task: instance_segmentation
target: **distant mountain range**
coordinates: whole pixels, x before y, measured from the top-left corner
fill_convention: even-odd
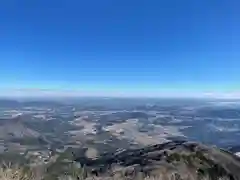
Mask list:
[[[36,107],[46,106],[44,107],[49,106],[61,106],[64,104],[58,101],[44,100],[14,100],[4,99],[0,99],[0,107],[8,108],[25,107],[23,106],[28,107],[33,107],[38,106]]]

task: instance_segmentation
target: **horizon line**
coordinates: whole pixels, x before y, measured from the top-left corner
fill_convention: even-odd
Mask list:
[[[210,92],[198,91],[199,92],[193,91],[182,91],[178,92],[177,90],[173,91],[144,91],[121,91],[122,90],[117,91],[99,90],[95,89],[94,91],[68,89],[68,90],[45,89],[31,88],[20,88],[16,89],[0,90],[0,98],[151,98],[174,99],[236,99],[240,99],[240,92],[213,92],[215,91]]]

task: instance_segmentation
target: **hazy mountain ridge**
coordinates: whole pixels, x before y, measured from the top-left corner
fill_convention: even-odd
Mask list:
[[[29,128],[25,125],[24,120],[20,117],[16,117],[14,118],[8,119],[4,119],[0,120],[1,125],[0,128],[0,138],[22,138],[27,137],[36,138],[40,136],[40,135],[37,131],[33,131],[35,130]]]

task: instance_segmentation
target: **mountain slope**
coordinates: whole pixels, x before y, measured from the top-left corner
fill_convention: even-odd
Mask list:
[[[100,176],[106,176],[109,172],[113,173],[124,172],[128,176],[132,176],[140,173],[146,175],[157,176],[161,174],[175,174],[180,179],[197,179],[200,177],[207,176],[214,180],[223,177],[234,180],[240,180],[240,161],[238,157],[229,152],[212,147],[208,147],[204,145],[185,141],[174,141],[166,143],[150,146],[140,149],[130,150],[126,150],[112,154],[108,154],[95,159],[89,159],[85,157],[80,157],[76,158],[76,161],[85,166],[90,171]]]
[[[0,121],[0,139],[13,138],[23,138],[27,137],[36,138],[40,136],[41,135],[37,132],[27,127],[22,120],[21,117],[14,117],[16,118],[9,119],[5,119]]]

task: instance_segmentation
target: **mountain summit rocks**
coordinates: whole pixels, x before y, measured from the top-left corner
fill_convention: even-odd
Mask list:
[[[123,150],[123,151],[110,154],[106,154],[94,159],[89,159],[85,157],[77,157],[75,160],[85,167],[89,171],[98,176],[106,176],[106,174],[110,175],[118,173],[124,173],[124,176],[134,176],[138,174],[141,174],[145,176],[154,176],[156,177],[170,175],[174,174],[179,179],[198,179],[202,177],[208,177],[214,180],[224,177],[231,180],[240,180],[240,159],[233,154],[227,151],[213,147],[206,146],[198,143],[183,141],[173,141],[167,143],[148,146],[140,149],[128,150]]]

